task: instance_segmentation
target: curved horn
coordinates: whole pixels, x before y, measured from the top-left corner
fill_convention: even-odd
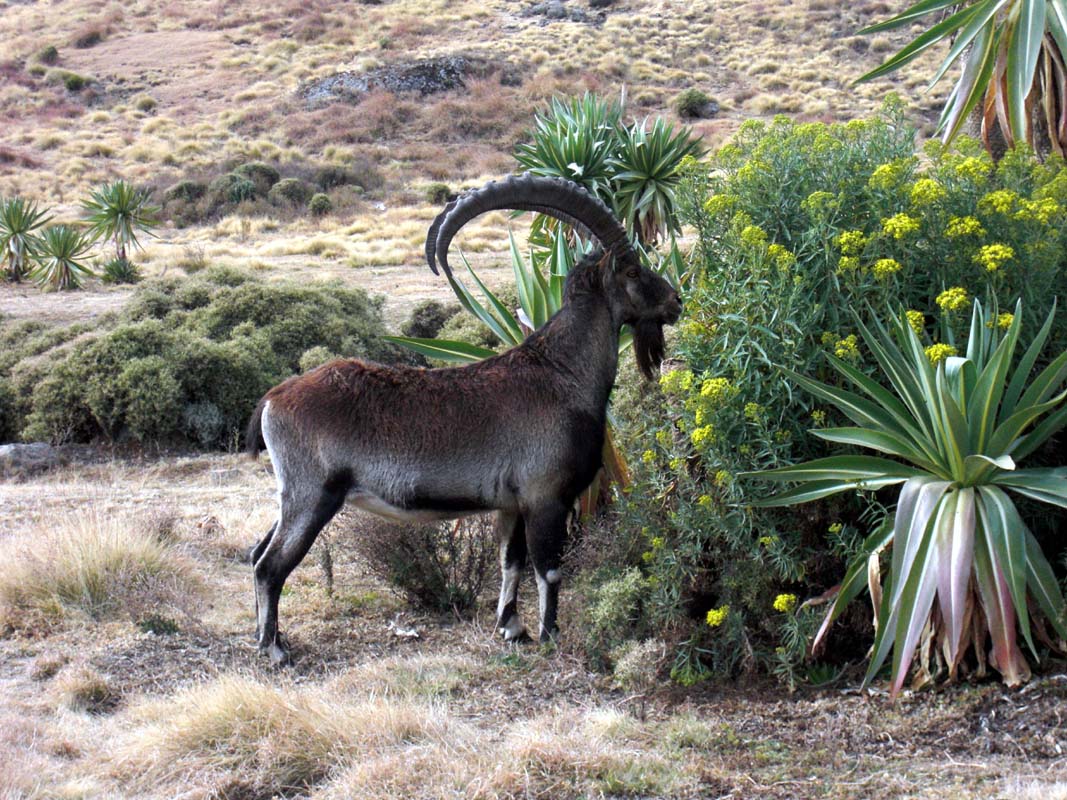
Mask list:
[[[425,249],[428,265],[436,275],[438,261],[447,275],[452,276],[446,257],[450,242],[466,222],[485,212],[501,209],[530,210],[545,214],[570,224],[578,223],[588,229],[601,243],[604,248],[618,258],[636,255],[625,229],[606,205],[577,184],[563,179],[542,177],[525,174],[490,183],[449,203],[433,222],[429,230]]]

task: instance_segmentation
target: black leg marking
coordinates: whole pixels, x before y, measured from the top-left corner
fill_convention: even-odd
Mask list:
[[[302,503],[295,499],[283,494],[281,514],[274,534],[254,566],[260,653],[268,655],[274,664],[283,665],[289,661],[289,648],[279,634],[277,620],[279,598],[286,579],[307,553],[318,534],[344,503],[346,492],[340,487],[324,486],[313,500]]]

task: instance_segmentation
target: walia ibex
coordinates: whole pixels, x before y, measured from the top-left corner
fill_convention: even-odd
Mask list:
[[[277,632],[277,609],[283,583],[348,497],[359,508],[399,521],[439,520],[492,510],[497,512],[503,577],[498,608],[498,627],[506,640],[526,635],[515,606],[520,575],[528,556],[533,562],[539,594],[541,641],[555,636],[561,558],[568,514],[601,465],[608,399],[617,374],[620,328],[632,326],[637,363],[650,378],[664,354],[663,326],[677,321],[682,307],[679,296],[666,280],[642,265],[625,231],[608,207],[573,182],[524,175],[490,183],[449,203],[430,228],[425,251],[434,274],[438,264],[451,277],[447,257],[450,242],[466,222],[493,209],[533,210],[581,227],[600,241],[601,247],[582,259],[568,275],[562,309],[520,345],[498,356],[462,367],[431,369],[379,365],[352,359],[336,360],[274,387],[262,398],[252,417],[246,443],[253,456],[266,446],[276,473],[280,505],[278,520],[253,550],[258,645],[276,664],[288,661],[288,648]]]

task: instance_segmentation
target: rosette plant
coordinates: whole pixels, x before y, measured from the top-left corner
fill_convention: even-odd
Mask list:
[[[952,681],[969,643],[984,668],[986,631],[993,642],[990,663],[1010,686],[1027,681],[1031,671],[1017,639],[1019,634],[1036,659],[1035,632],[1050,642],[1043,622],[1031,626],[1031,614],[1046,621],[1062,641],[1067,638],[1067,609],[1050,565],[1014,504],[1013,494],[1067,508],[1067,468],[1020,468],[1016,466],[1066,423],[1067,353],[1061,354],[1030,379],[1052,326],[1053,311],[1017,363],[1013,362],[1022,324],[1021,302],[1004,332],[996,324],[1007,319],[974,303],[965,353],[930,363],[949,349],[948,344],[925,349],[905,317],[868,328],[855,319],[891,390],[842,360],[830,357],[833,368],[858,389],[858,393],[790,373],[798,385],[841,410],[856,426],[814,430],[824,440],[868,448],[889,456],[841,455],[749,475],[766,480],[795,482],[799,485],[759,504],[777,507],[814,500],[840,492],[901,486],[894,513],[867,540],[849,568],[816,639],[817,644],[844,607],[868,584],[874,601],[876,636],[864,685],[876,676],[892,649],[891,693],[898,693],[921,643],[918,679],[930,678],[929,656],[940,653]],[[888,574],[880,576],[879,554],[891,546]]]
[[[83,278],[95,274],[84,261],[94,242],[80,231],[67,225],[52,225],[45,229],[32,255],[36,263],[28,275],[41,287],[50,290],[67,290],[80,288]]]
[[[39,240],[35,231],[48,222],[50,218],[45,211],[39,210],[36,204],[18,196],[5,200],[0,197],[0,263],[8,262],[8,279],[18,282],[24,276],[35,247]]]

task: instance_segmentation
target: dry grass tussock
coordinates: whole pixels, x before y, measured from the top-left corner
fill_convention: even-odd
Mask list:
[[[158,789],[161,784],[228,785],[243,796],[262,796],[303,789],[323,781],[341,766],[398,747],[441,743],[451,738],[454,725],[443,713],[428,706],[377,699],[354,699],[317,687],[273,686],[246,676],[231,675],[184,691],[169,699],[148,701],[130,711],[135,725],[118,747],[112,762],[113,777],[140,790]]]
[[[0,560],[6,567],[0,574],[0,630],[18,630],[29,632],[80,619],[101,620],[128,617],[138,619],[144,614],[185,609],[197,593],[198,582],[188,561],[176,549],[137,517],[118,514],[106,516],[90,508],[77,513],[71,512],[56,515],[0,542]]]

